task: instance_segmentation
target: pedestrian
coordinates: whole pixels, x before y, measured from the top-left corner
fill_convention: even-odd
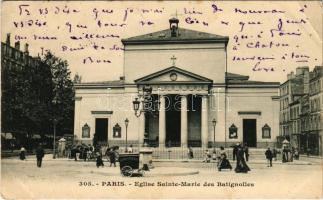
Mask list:
[[[83,157],[84,161],[86,161],[88,154],[88,148],[86,145],[83,150]]]
[[[83,157],[84,147],[82,146],[79,147],[78,155],[78,159],[81,159],[79,160],[83,159]],[[83,145],[83,144],[82,143],[82,145]]]
[[[218,170],[221,171],[223,169],[228,169],[232,170],[232,167],[228,159],[227,160],[227,155],[225,150],[223,146],[221,146],[220,149],[220,156],[219,161],[217,167],[218,165]]]
[[[113,163],[114,167],[116,167],[116,153],[114,148],[111,148],[110,152],[109,153],[110,167],[111,167]]]
[[[131,143],[129,147],[127,150],[128,153],[133,153],[133,149]]]
[[[284,146],[282,152],[282,161],[283,163],[288,162],[288,150],[286,146]]]
[[[216,151],[217,150],[213,149],[212,156],[212,160],[214,160],[214,162],[217,158]]]
[[[19,153],[20,160],[25,160],[26,158],[26,149],[22,146],[20,150],[20,155]]]
[[[239,146],[238,142],[237,144],[233,146],[233,161],[235,161],[238,149],[238,144]]]
[[[77,160],[79,149],[77,148],[78,147],[74,145],[72,148],[72,156],[75,160],[76,162]]]
[[[248,143],[245,143],[243,149],[244,149],[245,159],[246,157],[246,162],[248,162],[249,158],[249,150],[247,144]]]
[[[245,161],[244,154],[244,150],[242,146],[240,145],[238,145],[237,154],[237,159],[235,171],[237,173],[246,173],[251,170],[250,169],[248,166]]]
[[[106,149],[105,156],[107,156],[107,160],[109,163],[110,158],[111,148],[107,147],[109,148]]]
[[[193,150],[191,146],[188,148],[188,157],[189,159],[193,159]]]
[[[288,156],[288,160],[287,158],[288,162],[292,162],[293,160],[292,155],[293,157],[292,153],[291,148],[288,147],[287,150]]]
[[[100,166],[104,167],[104,164],[102,159],[102,155],[98,152],[97,153],[96,165],[98,169]]]
[[[38,167],[40,168],[42,164],[42,160],[44,156],[44,151],[40,143],[38,147],[36,150],[37,165],[37,167]]]
[[[204,162],[205,162],[209,163],[210,161],[211,156],[209,150],[205,150],[204,157],[203,163]]]
[[[273,156],[272,152],[269,147],[268,148],[265,153],[266,158],[268,162],[267,168],[268,167],[272,167],[272,160]]]

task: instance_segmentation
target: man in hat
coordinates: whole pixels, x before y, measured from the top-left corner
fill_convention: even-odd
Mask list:
[[[266,159],[268,160],[268,164],[267,167],[272,167],[272,161],[273,155],[271,149],[270,151],[270,147],[269,146],[265,153]]]
[[[44,156],[44,151],[41,144],[39,144],[38,148],[36,150],[37,166],[38,167],[40,168],[42,164],[42,160]]]

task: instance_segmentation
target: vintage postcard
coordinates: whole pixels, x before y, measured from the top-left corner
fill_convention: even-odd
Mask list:
[[[3,1],[1,5],[1,198],[6,199],[208,199],[265,198],[323,198],[322,183],[323,99],[322,32],[322,1]]]

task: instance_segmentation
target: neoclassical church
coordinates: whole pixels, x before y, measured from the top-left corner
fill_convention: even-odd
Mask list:
[[[230,38],[213,34],[180,28],[178,19],[174,18],[169,20],[170,25],[167,29],[121,40],[124,46],[124,57],[123,76],[116,80],[100,82],[83,82],[75,85],[75,115],[74,134],[77,139],[84,143],[93,143],[93,136],[100,144],[118,145],[122,146],[131,144],[134,146],[146,144],[150,146],[169,147],[209,147],[230,146],[237,143],[245,143],[250,147],[262,148],[275,145],[279,130],[279,82],[269,82],[253,81],[246,75],[235,74],[227,71],[227,45]]]

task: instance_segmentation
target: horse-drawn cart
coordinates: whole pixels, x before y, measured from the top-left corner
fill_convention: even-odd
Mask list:
[[[121,174],[124,176],[130,177],[131,176],[135,173],[136,173],[139,175],[143,176],[144,172],[140,167],[139,169],[139,154],[129,153],[125,153],[127,154],[119,154],[119,159]]]

